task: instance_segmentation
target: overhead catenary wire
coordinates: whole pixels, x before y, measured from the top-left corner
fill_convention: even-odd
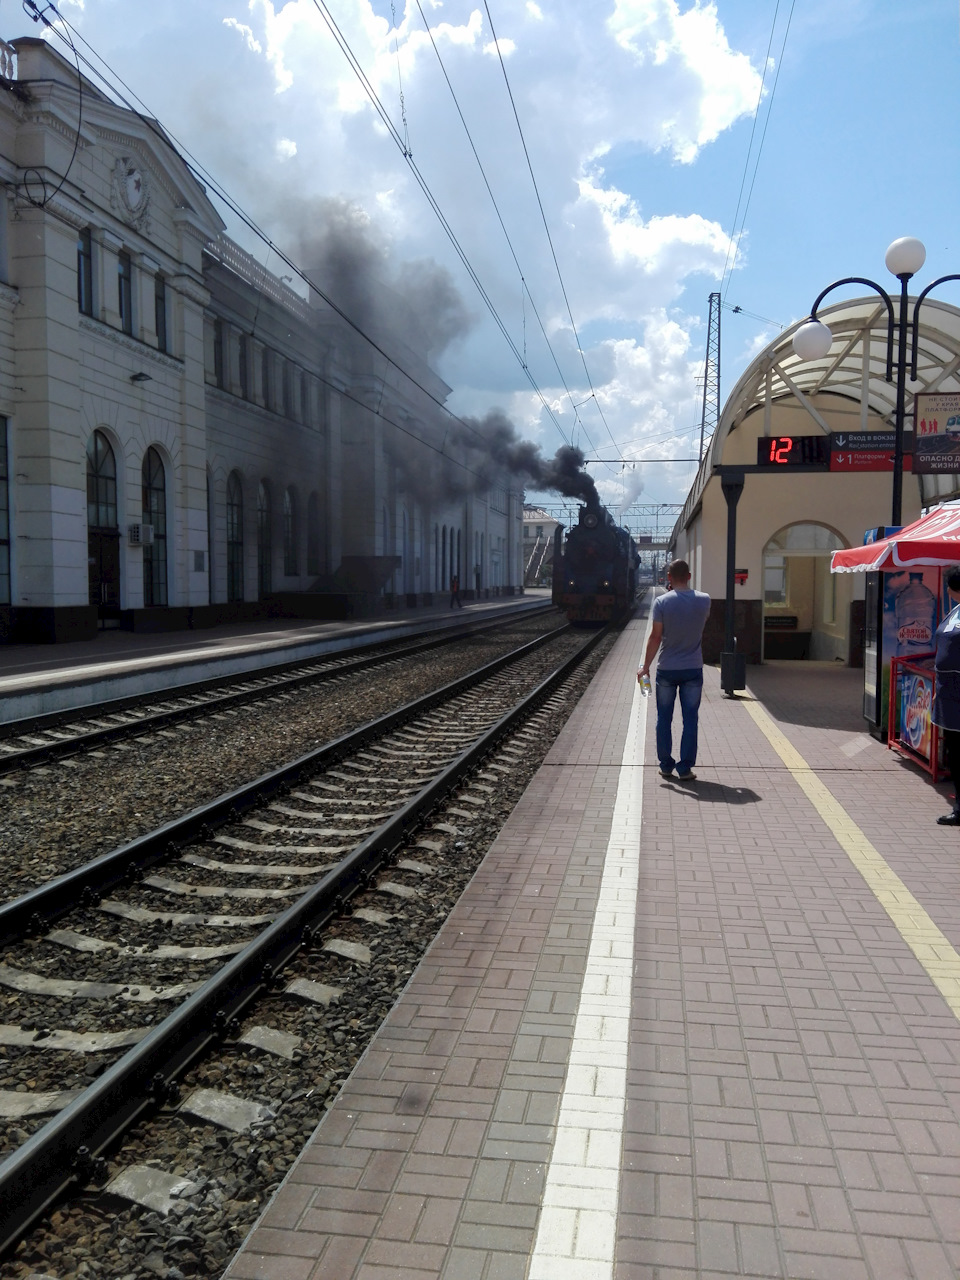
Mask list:
[[[320,14],[351,67],[354,71],[410,170],[491,315],[547,414],[553,422],[565,443],[570,442],[517,346],[446,217],[393,122],[355,55],[349,43],[330,12],[325,0],[313,0],[314,6]]]
[[[416,0],[418,9],[472,152],[495,212],[521,282],[521,303],[523,311],[523,363],[527,363],[525,301],[528,298],[559,377],[575,413],[580,406],[573,403],[573,397],[563,373],[554,348],[528,285],[511,237],[474,140],[459,100],[434,37],[432,29],[423,11],[421,0]],[[595,448],[585,428],[584,434],[591,449]]]
[[[622,459],[622,454],[609,426],[596,393],[574,319],[571,306],[546,216],[523,129],[490,10],[488,0],[484,0],[484,6],[511,106],[514,116],[541,217],[555,267],[563,298],[585,374],[599,414],[614,448]]]
[[[780,8],[780,0],[776,0],[756,110],[754,115],[735,214],[720,286],[722,301],[726,300],[726,295],[739,252],[739,242],[744,230],[771,114],[796,1],[791,1],[774,77],[748,191],[745,203],[743,195],[750,167],[750,159],[763,95],[763,91]],[[744,209],[741,217],[741,203]]]
[[[386,351],[294,262],[226,191],[205,166],[164,127],[137,95],[80,33],[59,14],[59,23],[51,25],[51,29],[68,45],[74,44],[69,35],[60,29],[60,24],[74,34],[107,71],[112,80],[84,54],[78,54],[79,59],[121,104],[133,113],[163,144],[173,152],[193,177],[205,184],[216,198],[256,236],[273,253],[301,280],[354,332],[430,401],[451,421],[486,446],[485,438],[471,424],[454,413],[428,388]],[[448,457],[443,448],[387,419],[383,419],[440,456]],[[553,418],[564,441],[570,444],[539,390],[535,387],[549,415]],[[356,400],[365,410],[370,407]],[[393,134],[397,141],[399,137],[394,127]],[[139,110],[130,100],[139,104]],[[121,85],[125,93],[116,88]]]

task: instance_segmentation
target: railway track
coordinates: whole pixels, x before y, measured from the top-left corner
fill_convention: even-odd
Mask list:
[[[120,698],[78,711],[46,714],[0,725],[0,776],[61,760],[137,736],[164,729],[331,680],[431,653],[467,638],[487,634],[503,628],[503,617],[487,622],[470,624],[424,638],[380,643],[358,656],[350,654],[298,663],[251,676],[204,680],[179,687],[175,693]],[[523,616],[534,617],[551,612],[552,606],[544,605],[542,609],[532,608]]]
[[[178,1078],[215,1050],[234,1054],[237,1037],[276,1060],[298,1053],[295,1034],[261,1022],[242,1030],[238,1020],[265,1001],[281,1002],[288,1022],[290,1007],[312,1006],[315,1014],[340,1001],[337,967],[357,979],[373,962],[372,937],[388,935],[400,908],[430,913],[437,886],[447,877],[460,830],[481,821],[514,763],[486,764],[486,781],[462,781],[552,695],[603,635],[584,636],[543,637],[465,677],[0,908],[0,993],[18,1009],[18,1022],[0,1024],[0,1104],[8,1136],[22,1143],[0,1166],[0,1241],[6,1249],[69,1187],[99,1181],[101,1153],[144,1116],[157,1112],[242,1135],[273,1124],[288,1100],[242,1089],[196,1089],[173,1106]],[[178,1172],[147,1174],[128,1164],[124,1176],[154,1181],[149,1195],[167,1212]],[[560,643],[575,651],[558,666],[546,650]],[[398,851],[415,843],[420,847],[393,867]],[[212,1073],[221,1082],[237,1073],[218,1069]],[[116,1194],[137,1194],[113,1179]]]

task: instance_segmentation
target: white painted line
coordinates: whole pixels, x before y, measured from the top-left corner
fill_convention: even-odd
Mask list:
[[[616,1246],[628,1051],[641,822],[645,731],[648,702],[636,685],[634,694],[608,845],[551,1160],[548,1167],[537,1236],[527,1275],[528,1280],[612,1280]],[[651,623],[649,617],[640,653],[644,653]]]

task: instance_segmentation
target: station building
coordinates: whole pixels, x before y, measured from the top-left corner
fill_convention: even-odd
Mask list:
[[[837,548],[862,545],[866,530],[891,524],[893,470],[862,470],[868,460],[835,454],[830,463],[839,470],[796,471],[786,464],[774,472],[746,473],[736,517],[735,627],[738,651],[750,662],[802,658],[862,665],[864,575],[829,573],[830,553]],[[718,467],[754,465],[776,437],[845,437],[851,434],[888,433],[893,449],[896,385],[885,380],[887,341],[886,312],[880,299],[870,296],[819,309],[818,316],[833,331],[833,347],[821,361],[800,361],[791,344],[798,324],[784,331],[752,361],[730,394],[670,539],[670,555],[690,562],[693,586],[712,595],[712,607],[704,637],[704,659],[716,663],[723,648],[727,561],[727,506]],[[908,383],[906,436],[913,431],[913,393],[960,391],[960,310],[927,297],[920,312],[916,382]],[[908,468],[903,475],[902,524],[916,519],[924,508],[960,494],[960,477],[953,475],[914,475]]]
[[[444,437],[446,385],[396,334],[377,333],[377,351],[313,291],[306,299],[230,240],[206,192],[155,123],[111,102],[43,41],[30,38],[0,46],[0,470],[0,638],[20,641],[82,639],[106,624],[153,630],[272,615],[320,617],[428,601],[458,572],[465,596],[522,590],[522,492],[516,483],[464,496],[465,485],[426,491],[411,484],[421,440]]]
[[[559,520],[548,512],[532,504],[523,504],[523,546],[524,586],[546,586],[551,584],[555,533],[560,524]]]

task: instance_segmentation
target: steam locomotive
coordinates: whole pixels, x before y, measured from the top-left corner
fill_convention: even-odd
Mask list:
[[[552,588],[552,602],[563,610],[572,623],[606,622],[622,614],[634,604],[640,558],[633,539],[627,530],[617,526],[611,514],[598,501],[579,507],[579,522],[567,535],[564,546],[562,526],[555,533]]]

